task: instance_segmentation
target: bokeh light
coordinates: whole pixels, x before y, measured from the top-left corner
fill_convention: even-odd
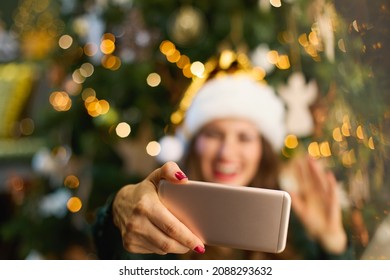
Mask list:
[[[117,135],[122,138],[125,138],[129,136],[131,132],[131,127],[128,123],[124,122],[122,122],[118,124],[115,129]]]

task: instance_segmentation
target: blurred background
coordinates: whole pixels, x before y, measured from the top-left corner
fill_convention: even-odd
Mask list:
[[[388,0],[230,0],[180,0],[1,0],[0,8],[0,259],[95,259],[96,255],[91,240],[90,227],[94,220],[96,209],[104,203],[108,196],[124,184],[138,181],[159,165],[160,139],[172,131],[172,127],[180,118],[180,112],[174,113],[184,90],[195,76],[202,75],[207,60],[227,48],[247,53],[259,76],[275,87],[287,104],[289,131],[282,154],[286,161],[301,149],[318,158],[323,158],[336,173],[342,187],[346,226],[351,233],[356,259],[390,259],[390,201],[389,176],[390,60],[387,52],[390,48],[390,4]]]

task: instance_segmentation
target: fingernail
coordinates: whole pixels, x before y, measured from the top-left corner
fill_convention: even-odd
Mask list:
[[[200,254],[204,254],[205,252],[205,248],[201,246],[197,246],[193,249],[196,253]]]
[[[188,177],[183,173],[184,172],[179,171],[175,173],[175,177],[179,180],[182,180]]]

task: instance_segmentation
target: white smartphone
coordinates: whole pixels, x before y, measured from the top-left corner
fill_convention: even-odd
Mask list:
[[[159,185],[158,190],[159,196],[164,205],[184,224],[207,245],[221,246],[254,251],[258,251],[274,253],[279,253],[283,251],[286,245],[291,203],[290,195],[286,191],[239,186],[235,186],[189,180],[187,184],[174,184],[162,179]]]

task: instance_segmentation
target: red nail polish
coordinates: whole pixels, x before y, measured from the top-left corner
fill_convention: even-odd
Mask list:
[[[187,177],[184,173],[179,171],[180,172],[176,172],[175,175],[175,177],[179,180],[181,180],[187,178]]]
[[[201,246],[197,246],[193,249],[196,253],[203,254],[205,253],[205,248]]]

